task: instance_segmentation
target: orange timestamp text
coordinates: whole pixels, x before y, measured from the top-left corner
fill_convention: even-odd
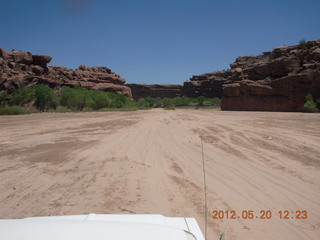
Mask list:
[[[292,211],[286,210],[282,210],[275,212],[270,211],[272,210],[261,210],[257,211],[251,210],[243,210],[239,212],[238,212],[234,210],[216,210],[212,211],[212,219],[270,219],[274,218],[283,219],[307,219],[308,217],[308,212],[305,210],[298,210]]]

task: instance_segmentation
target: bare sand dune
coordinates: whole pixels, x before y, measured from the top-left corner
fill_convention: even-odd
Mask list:
[[[195,217],[203,230],[204,221],[203,214],[204,208],[203,179],[200,136],[203,136],[203,142],[208,192],[208,239],[218,239],[219,233],[226,232],[227,240],[238,239],[279,239],[283,240],[320,239],[320,114],[251,112],[224,112],[213,110],[177,110],[173,111],[152,110],[148,111],[93,113],[36,114],[23,116],[0,116],[0,218],[19,218],[31,216],[95,213],[136,214],[162,214],[168,216],[184,216]],[[229,211],[234,210],[241,218],[231,219],[211,219],[215,210]],[[305,219],[294,219],[296,210],[305,210],[309,216]],[[253,209],[255,219],[243,219],[240,213]],[[272,219],[259,219],[263,210],[272,212]],[[280,219],[278,211],[289,210],[289,219]]]

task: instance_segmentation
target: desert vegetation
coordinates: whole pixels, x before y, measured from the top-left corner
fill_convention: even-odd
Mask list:
[[[123,110],[125,111],[132,110],[158,108],[163,108],[168,110],[172,110],[176,108],[207,108],[220,107],[221,100],[218,98],[209,99],[202,96],[195,98],[182,97],[168,98],[152,98],[150,97],[142,98],[137,101],[123,95],[103,91],[91,90],[79,87],[71,88],[73,87],[63,86],[59,92],[56,92],[47,85],[38,84],[31,87],[22,87],[18,89],[11,94],[3,93],[0,94],[0,115],[11,114],[25,114],[35,112],[53,111],[58,112],[81,111],[98,111]]]
[[[0,94],[0,115],[26,114],[30,113],[47,111],[58,112],[85,111],[125,111],[144,110],[154,108],[163,108],[167,110],[173,110],[177,108],[190,108],[194,109],[203,108],[219,108],[221,103],[221,98],[208,98],[201,96],[195,98],[191,98],[183,96],[179,97],[171,98],[148,97],[140,99],[136,101],[123,95],[110,92],[95,90],[89,90],[84,88],[63,86],[58,93],[46,85],[38,84],[31,87],[22,87],[10,94],[4,92]],[[311,94],[307,94],[304,106],[306,112],[320,112],[320,99],[315,99]]]
[[[183,96],[182,97],[168,98],[151,98],[153,97],[140,98],[138,101],[138,107],[141,108],[162,108],[166,109],[171,110],[175,108],[209,108],[220,107],[221,99],[217,98],[207,98],[203,96],[200,96],[196,98],[191,98]]]
[[[320,110],[320,99],[314,100],[313,96],[310,94],[309,93],[306,97],[306,103],[304,105],[305,109],[310,112],[319,112]]]

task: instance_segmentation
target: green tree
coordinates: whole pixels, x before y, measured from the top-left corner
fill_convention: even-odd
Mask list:
[[[7,101],[8,96],[6,92],[1,92],[0,95],[0,106],[3,105],[5,105]]]
[[[146,100],[150,103],[150,107],[157,108],[161,107],[163,104],[163,100],[159,97],[153,98],[147,97]]]
[[[150,106],[152,103],[151,99],[150,97],[147,102],[147,99],[148,98],[140,98],[137,103],[138,108],[141,109],[145,109],[150,108]]]
[[[318,110],[315,102],[314,101],[313,96],[311,94],[307,94],[306,97],[306,104],[305,102],[304,106],[307,111],[313,112],[317,112]]]
[[[203,106],[203,102],[206,101],[206,97],[202,96],[198,96],[197,99],[198,102],[200,106]]]
[[[175,106],[188,106],[190,104],[191,100],[192,99],[185,96],[181,96],[183,97],[177,97],[173,98],[173,102]]]
[[[213,105],[213,106],[218,107],[222,106],[221,105],[221,98],[214,98],[212,99]]]
[[[102,92],[99,92],[94,98],[94,108],[96,109],[107,108],[109,106],[110,102],[110,101],[106,93]]]
[[[174,107],[174,104],[173,99],[169,98],[164,98],[163,101],[163,107],[166,108],[170,107]]]
[[[9,103],[11,105],[23,106],[23,105],[33,101],[35,100],[35,88],[33,87],[26,87],[24,86],[19,88],[15,91],[14,91],[10,100]]]
[[[14,106],[3,105],[1,106],[0,104],[0,115],[10,115],[25,114],[30,113],[29,111],[22,107],[14,105]]]
[[[50,109],[55,109],[57,105],[58,101],[58,99],[56,95],[51,88],[45,85],[36,85],[35,88],[35,106],[36,106],[38,110],[42,111]]]
[[[184,96],[182,97],[181,98],[181,99],[183,106],[188,106],[190,104],[191,100],[192,99],[185,96]]]
[[[61,105],[62,105],[74,110],[81,110],[86,107],[91,108],[95,107],[95,103],[91,96],[92,95],[94,95],[89,90],[81,88],[80,87],[72,88],[64,86],[61,90]]]
[[[71,109],[78,110],[82,110],[85,108],[98,109],[110,107],[111,108],[120,108],[133,105],[132,100],[122,95],[114,93],[95,90],[90,90],[79,87],[72,88],[64,86],[61,90],[61,105],[65,106]]]
[[[107,94],[110,100],[111,100],[110,107],[113,108],[120,108],[125,107],[128,101],[128,98],[122,95],[114,93],[108,92],[107,93]]]
[[[180,97],[176,97],[172,99],[174,106],[184,106],[184,103],[182,98]]]
[[[162,104],[162,99],[158,97],[155,98],[151,97],[147,97],[146,96],[145,101],[149,103],[149,106],[147,107],[151,107],[156,108],[161,106]]]

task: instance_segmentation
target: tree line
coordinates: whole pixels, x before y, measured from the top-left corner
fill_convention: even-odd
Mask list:
[[[220,107],[220,98],[214,98],[212,99],[203,97],[203,96],[195,98],[182,97],[168,98],[152,98],[150,97],[142,98],[137,101],[135,101],[128,97],[119,94],[96,90],[89,90],[84,88],[63,86],[57,94],[53,89],[46,85],[39,84],[31,87],[22,87],[13,92],[10,96],[6,93],[0,93],[0,114],[19,114],[30,113],[30,107],[33,106],[40,112],[47,111],[55,111],[59,112],[70,111],[85,111],[108,110],[132,110],[156,108],[172,109],[182,107],[196,108],[203,107]]]

